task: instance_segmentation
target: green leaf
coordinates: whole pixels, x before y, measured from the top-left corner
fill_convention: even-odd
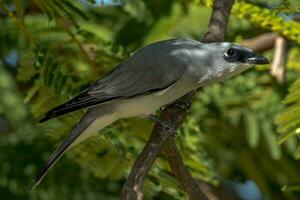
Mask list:
[[[261,128],[262,126],[262,132],[264,136],[267,147],[272,158],[276,160],[280,159],[281,155],[281,150],[279,146],[277,143],[276,135],[273,130],[270,122],[266,121],[262,121]]]
[[[85,0],[92,4],[95,4],[96,2],[96,0]]]
[[[300,79],[298,79],[290,86],[289,90],[289,94],[288,94],[283,102],[287,106],[282,112],[277,115],[275,122],[277,126],[277,131],[281,134],[278,140],[279,144],[281,144],[285,142],[293,137],[297,138],[297,137],[300,133],[300,92],[299,94],[300,88]],[[294,156],[297,157],[298,159],[298,156]]]
[[[26,54],[21,58],[19,68],[18,66],[17,79],[18,81],[25,82],[29,81],[37,72],[35,68],[34,67],[34,62],[35,58],[34,54],[30,51],[31,52]]]
[[[300,183],[295,183],[297,184],[291,184],[283,186],[281,190],[286,192],[293,191],[299,191],[300,189]]]
[[[83,22],[79,25],[81,25],[81,29],[91,33],[100,39],[104,40],[105,41],[112,41],[112,34],[111,30],[110,30],[105,27],[94,23]]]
[[[245,114],[245,115],[244,119],[246,128],[246,133],[248,144],[253,148],[257,147],[259,141],[259,137],[260,135],[258,122],[255,115],[249,111]]]
[[[88,20],[89,18],[87,14],[86,15],[85,11],[82,10],[74,4],[67,0],[62,0],[61,2],[67,7],[75,13],[80,16],[85,20]]]

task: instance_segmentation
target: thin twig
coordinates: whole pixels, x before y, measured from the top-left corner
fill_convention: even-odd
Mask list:
[[[78,39],[76,36],[68,27],[64,26],[63,27],[63,28],[70,36],[72,40],[76,43],[79,48],[81,52],[85,57],[87,61],[93,68],[93,69],[95,68],[94,63],[92,59],[86,50],[83,46],[83,45]]]

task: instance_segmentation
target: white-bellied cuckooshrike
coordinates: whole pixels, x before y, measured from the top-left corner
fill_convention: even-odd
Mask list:
[[[119,119],[137,116],[148,116],[154,113],[158,108],[171,103],[191,91],[208,84],[225,80],[244,71],[254,64],[265,64],[270,63],[265,57],[255,54],[252,50],[234,43],[227,42],[215,43],[201,43],[197,41],[189,39],[171,39],[151,44],[139,50],[132,56],[120,64],[112,71],[83,91],[77,96],[65,103],[54,108],[45,114],[45,116],[39,121],[41,122],[84,108],[88,108],[87,112],[70,134],[66,140],[58,147],[41,169],[35,179],[34,186],[38,185],[43,178],[59,158],[63,155],[65,151],[87,139],[88,138],[97,134],[99,130]]]

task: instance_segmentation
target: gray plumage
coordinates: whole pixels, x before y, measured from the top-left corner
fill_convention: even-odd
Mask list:
[[[189,39],[172,39],[154,43],[143,48],[138,51],[132,56],[119,65],[111,72],[96,82],[77,96],[69,101],[49,111],[39,122],[42,122],[85,107],[89,109],[86,114],[67,138],[51,156],[36,176],[34,186],[38,185],[49,170],[63,154],[68,149],[96,134],[98,130],[121,118],[137,116],[146,116],[153,113],[160,107],[172,102],[191,91],[205,85],[218,81],[222,81],[247,69],[253,64],[265,64],[269,61],[262,56],[255,54],[249,49],[241,46],[237,44],[225,42],[221,43],[211,43],[205,44]]]

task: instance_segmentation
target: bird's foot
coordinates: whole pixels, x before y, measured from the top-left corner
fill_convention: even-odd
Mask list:
[[[149,114],[149,119],[151,119],[153,121],[158,123],[164,127],[164,128],[169,130],[175,133],[176,133],[176,127],[173,125],[172,124],[161,121],[158,117],[152,114],[150,116]]]
[[[172,105],[178,108],[183,110],[184,112],[188,113],[191,111],[189,110],[190,106],[188,103],[182,102],[184,103],[171,103],[166,105],[159,108],[160,111],[162,111],[167,107]]]
[[[160,113],[161,112],[168,106],[166,105],[162,106],[159,108]]]
[[[182,103],[175,103],[171,104],[178,108],[183,110],[184,112],[189,113],[190,112],[189,107],[190,109],[190,105],[184,102]]]

